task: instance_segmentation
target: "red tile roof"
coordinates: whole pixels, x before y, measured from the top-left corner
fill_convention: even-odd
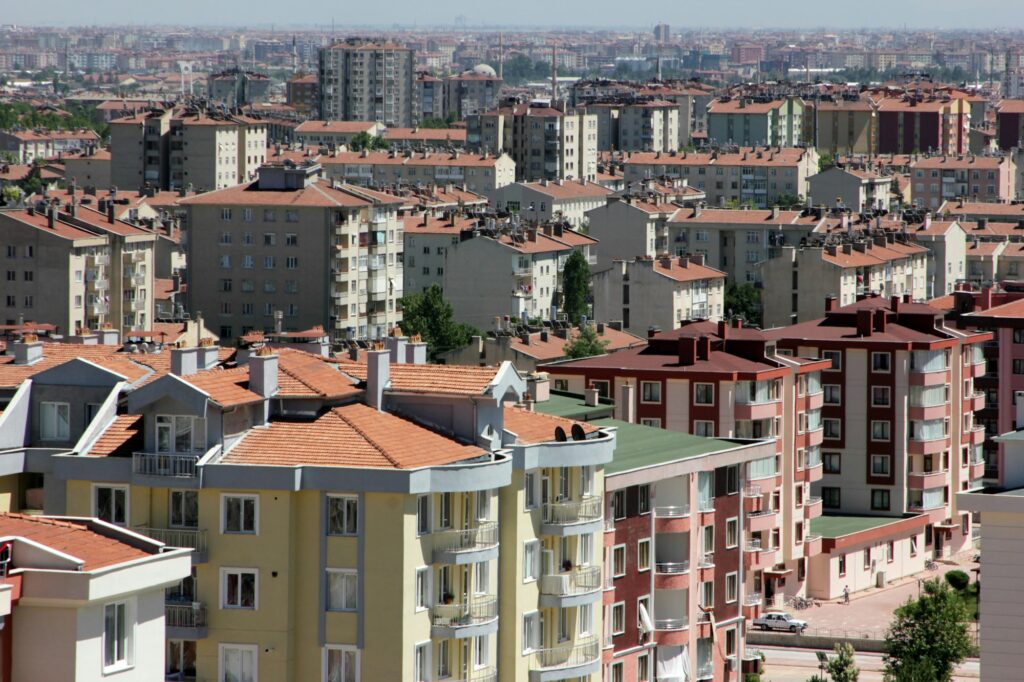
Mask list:
[[[87,522],[83,522],[11,513],[0,514],[0,537],[22,537],[79,559],[84,562],[81,570],[90,571],[151,556],[156,553],[140,549],[114,538],[102,534],[90,528]],[[14,557],[14,567],[19,568],[17,557]]]
[[[566,434],[570,434],[573,426],[578,425],[588,434],[598,431],[596,426],[587,422],[580,422],[569,419],[527,410],[520,407],[504,407],[504,429],[517,435],[516,442],[522,444],[533,444],[551,442],[556,441],[555,432],[556,427],[562,427]]]
[[[275,421],[264,429],[253,429],[222,459],[222,463],[281,466],[329,466],[398,469],[407,469],[448,464],[475,458],[486,453],[481,448],[462,444],[403,418],[377,410],[360,402],[326,411],[313,420],[301,421]]]
[[[88,456],[101,457],[116,456],[120,457],[129,456],[135,451],[143,449],[143,416],[127,414],[125,415],[118,415],[103,433],[88,452]]]
[[[213,369],[182,377],[183,380],[209,395],[211,400],[223,407],[233,407],[263,401],[262,397],[248,389],[249,379],[248,367],[240,367],[229,369]]]
[[[401,392],[474,396],[483,395],[497,373],[497,369],[493,367],[484,367],[420,364],[399,364],[391,363],[390,368],[390,386],[392,391]],[[341,371],[362,381],[366,380],[367,375],[366,364],[345,359],[338,364]]]

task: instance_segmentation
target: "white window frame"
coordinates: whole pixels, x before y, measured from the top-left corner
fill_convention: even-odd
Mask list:
[[[431,503],[431,499],[430,495],[420,495],[417,499],[417,508],[416,528],[417,536],[420,537],[430,534],[432,526]],[[426,528],[423,528],[424,519],[426,523]]]
[[[842,420],[839,418],[823,418],[822,421],[823,430],[826,423],[829,422],[834,422],[837,424],[838,428],[835,436],[828,436],[826,433],[824,437],[830,440],[837,440],[842,439]]]
[[[530,511],[538,508],[539,491],[538,488],[538,478],[536,473],[531,471],[524,474],[524,511]]]
[[[322,657],[322,682],[329,682],[329,671],[328,667],[329,655],[331,651],[351,652],[354,653],[355,671],[354,680],[360,680],[360,668],[361,664],[360,657],[360,651],[356,646],[335,644],[325,644],[323,648]],[[341,679],[345,679],[343,670]],[[343,662],[345,657],[342,657]]]
[[[890,407],[892,403],[892,388],[889,386],[880,385],[878,386],[872,386],[870,390],[871,392],[871,407]],[[884,389],[886,397],[886,402],[882,403],[875,403],[875,389]]]
[[[651,566],[651,538],[642,538],[637,541],[637,572],[645,572],[650,570]],[[641,565],[641,546],[647,545],[647,563],[646,567]]]
[[[716,403],[716,399],[715,382],[694,382],[694,405],[707,406],[714,406]],[[710,402],[698,402],[697,397],[697,391],[698,387],[710,387],[710,394],[711,398]]]
[[[70,426],[71,416],[70,403],[64,402],[46,401],[40,403],[40,417],[39,426],[40,440],[47,441],[67,441],[70,437]],[[55,419],[53,425],[56,429],[53,433],[47,434],[45,427],[47,420],[47,408],[55,408],[54,415],[58,414],[62,407],[66,412],[63,433],[58,427],[60,421]]]
[[[640,425],[654,428],[662,428],[662,422],[660,418],[644,417],[640,419]]]
[[[662,385],[660,381],[641,381],[640,402],[643,404],[662,404]],[[655,386],[657,395],[655,399],[644,399],[644,393],[646,386]]]
[[[888,352],[872,352],[871,357],[871,373],[883,373],[887,374],[892,372],[892,354]],[[888,369],[875,369],[875,357],[887,356],[888,360]]]
[[[580,637],[589,635],[592,631],[593,627],[593,603],[587,603],[581,604],[577,607],[577,630]]]
[[[870,424],[870,440],[873,442],[891,442],[892,434],[891,421],[887,420],[872,420]],[[875,424],[885,424],[887,429],[887,434],[885,438],[876,438],[875,433]]]
[[[726,518],[725,539],[725,543],[726,549],[730,549],[738,547],[740,534],[739,529],[738,516]],[[730,524],[734,527],[735,542],[730,543]]]
[[[325,610],[329,612],[355,612],[359,610],[360,605],[359,582],[359,575],[357,569],[336,568],[326,568],[325,575],[327,582],[327,588],[326,592],[327,596],[326,604],[324,606]],[[356,604],[352,605],[347,604],[341,607],[331,607],[330,602],[330,577],[334,575],[353,576],[356,582],[355,596]]]
[[[640,682],[651,682],[651,657],[649,652],[643,652],[636,657],[637,663],[636,679]],[[646,675],[642,677],[641,674],[641,666],[642,662],[645,666],[646,670]]]
[[[521,635],[522,639],[522,653],[526,654],[538,649],[542,648],[543,644],[541,640],[541,615],[539,611],[531,611],[523,614]],[[531,637],[527,638],[527,622],[533,623],[529,629]],[[528,641],[529,638],[536,641]]]
[[[715,429],[715,422],[712,420],[694,420],[694,434],[699,436],[711,438],[714,437]],[[700,428],[697,428],[699,424]]]
[[[835,365],[823,371],[842,371],[843,359],[842,351],[834,350],[822,350],[822,359],[828,359]]]
[[[433,572],[430,566],[422,566],[415,569],[414,592],[414,612],[422,612],[427,610],[431,607],[432,583]]]
[[[224,654],[227,649],[236,649],[253,653],[253,680],[259,680],[259,645],[253,644],[220,643],[218,647],[218,681],[225,679],[224,660]]]
[[[612,546],[611,551],[612,574],[614,579],[615,578],[626,576],[627,570],[628,557],[625,543]],[[621,572],[616,572],[616,552],[620,550],[622,553],[622,568]]]
[[[259,536],[259,531],[260,502],[258,494],[249,494],[221,493],[220,516],[220,528],[221,534],[240,535],[250,535]],[[227,503],[229,498],[240,498],[244,500],[250,499],[255,501],[253,519],[253,530],[227,530],[226,526],[227,522]],[[240,520],[244,519],[244,503],[243,505]]]
[[[415,643],[414,646],[413,676],[414,682],[428,682],[434,677],[433,662],[433,647],[432,643],[429,639],[428,641]],[[425,651],[425,659],[422,665],[420,665],[420,650]]]
[[[219,572],[220,584],[219,605],[221,609],[226,610],[257,611],[259,607],[259,587],[260,577],[258,568],[244,567],[221,567]],[[242,574],[251,572],[254,576],[254,590],[253,607],[247,607],[230,605],[226,603],[227,595],[227,579],[229,574]]]
[[[539,579],[541,570],[541,545],[539,540],[530,540],[524,541],[523,566],[523,583],[535,582]],[[527,559],[532,556],[532,560]],[[527,569],[532,567],[532,571]]]
[[[609,628],[613,636],[624,634],[626,627],[626,619],[625,604],[624,600],[619,602],[616,602],[611,605],[609,615],[610,621]],[[617,630],[615,628],[615,615],[616,609],[621,609],[621,629]]]
[[[348,495],[339,495],[329,494],[327,497],[327,535],[334,537],[353,537],[358,536],[359,532],[360,506],[358,496]],[[343,517],[342,528],[342,532],[330,532],[331,517],[330,508],[333,501],[340,501],[342,505]],[[348,532],[345,530],[348,526],[348,508],[345,503],[350,501],[354,502],[355,506],[356,527],[354,532]]]
[[[739,589],[739,581],[738,572],[731,572],[726,574],[725,579],[725,602],[728,604],[734,603],[738,601]],[[730,579],[734,581],[732,599],[730,596],[729,583]]]
[[[130,487],[126,485],[101,483],[94,483],[92,486],[92,500],[91,511],[93,517],[99,518],[97,498],[98,490],[102,488],[106,488],[123,491],[125,498],[124,513],[125,511],[125,519],[123,523],[115,521],[108,521],[113,525],[124,527],[128,527],[131,518],[130,493]]]
[[[130,669],[134,666],[135,615],[135,605],[132,599],[125,599],[111,602],[104,605],[103,615],[104,621],[101,648],[103,674],[109,674]],[[123,659],[117,659],[109,663],[106,660],[107,635],[106,624],[106,613],[109,608],[115,608],[123,606],[123,626],[124,632]]]

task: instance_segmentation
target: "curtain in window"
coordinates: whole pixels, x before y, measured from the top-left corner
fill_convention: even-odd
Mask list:
[[[748,479],[755,479],[773,477],[776,473],[776,458],[773,456],[750,461],[748,465]]]
[[[713,494],[714,472],[698,472],[698,507],[699,511],[707,511],[713,509]]]

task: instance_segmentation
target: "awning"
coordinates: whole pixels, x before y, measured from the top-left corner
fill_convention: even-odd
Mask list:
[[[647,610],[644,604],[640,602],[639,607],[639,622],[641,633],[646,634],[652,633],[654,629],[653,625]]]
[[[687,646],[658,646],[656,670],[658,682],[690,682],[690,666]]]

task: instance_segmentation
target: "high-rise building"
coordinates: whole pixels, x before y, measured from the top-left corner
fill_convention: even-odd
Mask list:
[[[653,31],[654,37],[657,42],[665,43],[670,41],[671,37],[671,32],[670,25],[666,23],[660,23],[655,26]]]
[[[410,127],[413,123],[414,77],[414,54],[412,50],[398,45],[351,40],[321,48],[319,62],[319,77],[320,117],[327,120],[351,120],[378,121],[390,126]]]

